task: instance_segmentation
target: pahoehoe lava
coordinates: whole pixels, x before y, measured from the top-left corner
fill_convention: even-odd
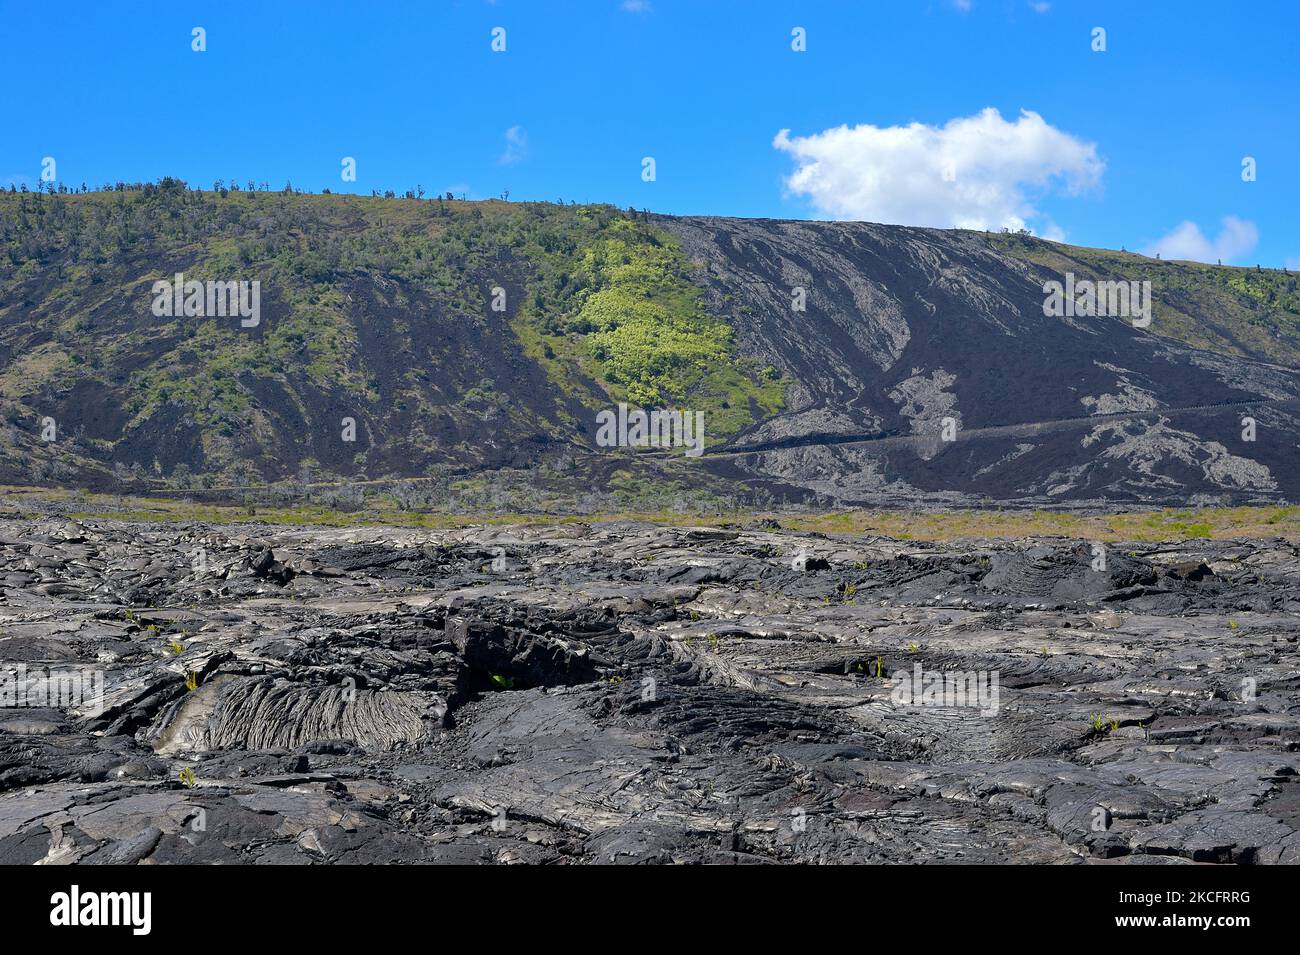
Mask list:
[[[1300,861],[1297,641],[1300,636],[1300,548],[1284,538],[1108,546],[1103,568],[1087,543],[1060,538],[948,544],[788,532],[770,522],[720,529],[624,522],[495,527],[447,531],[140,524],[41,517],[0,520],[0,675],[82,666],[104,673],[100,706],[6,708],[0,715],[0,863],[514,863],[816,862],[1283,863]],[[893,690],[916,670],[999,674],[997,709],[898,703]]]

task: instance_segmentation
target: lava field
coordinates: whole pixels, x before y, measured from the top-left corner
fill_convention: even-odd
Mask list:
[[[1064,538],[937,543],[787,532],[774,520],[700,529],[625,522],[432,530],[130,523],[42,517],[0,520],[0,785],[0,863],[1194,863],[1300,862],[1300,668],[1300,548],[1284,539],[1098,545]],[[71,673],[96,692],[63,706],[48,690]]]

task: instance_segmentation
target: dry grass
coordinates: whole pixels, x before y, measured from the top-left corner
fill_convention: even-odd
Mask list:
[[[349,512],[309,505],[283,507],[258,505],[254,514],[236,505],[204,505],[178,498],[133,497],[31,488],[0,487],[0,510],[13,507],[27,514],[52,503],[73,516],[135,521],[234,523],[253,521],[271,524],[338,527],[383,525],[435,529],[445,529],[490,524],[545,524],[637,520],[672,526],[725,526],[771,517],[787,530],[852,535],[877,535],[900,539],[939,541],[972,538],[1060,537],[1104,541],[1157,541],[1195,538],[1276,537],[1300,540],[1300,507],[1286,506],[1167,509],[1092,515],[1045,511],[958,510],[939,512],[856,510],[817,514],[795,513],[749,513],[712,516],[658,512],[612,512],[583,515],[527,514],[455,514],[404,510],[381,504]]]
[[[1101,541],[1151,541],[1195,538],[1278,537],[1300,539],[1300,507],[1224,507],[1220,508],[1167,509],[1098,515],[1085,515],[1046,511],[1007,511],[961,510],[933,513],[889,511],[856,511],[781,519],[784,527],[828,533],[878,534],[901,539],[948,540],[972,537],[1007,538],[1056,536]]]

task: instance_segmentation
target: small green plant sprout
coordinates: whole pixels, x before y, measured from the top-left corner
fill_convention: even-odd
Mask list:
[[[846,601],[851,600],[856,595],[857,589],[856,584],[852,583],[847,583],[844,588],[843,594]]]
[[[1116,719],[1105,717],[1100,714],[1094,714],[1091,718],[1093,727],[1096,732],[1112,732],[1118,730],[1120,726],[1120,722]]]
[[[908,652],[913,654],[918,652],[920,648],[919,644],[915,641],[909,641],[907,648]]]
[[[1049,652],[1047,646],[1043,645],[1040,649],[1040,656],[1045,658],[1049,656]]]
[[[1239,629],[1238,623],[1234,620],[1228,620],[1228,626],[1230,630],[1235,630]]]
[[[174,655],[180,655],[185,649],[183,645],[173,636],[166,645],[167,651]]]
[[[693,609],[689,613],[689,618],[693,621],[698,621],[700,618],[699,612]]]
[[[132,610],[128,608],[125,610],[123,615],[125,620],[130,623],[135,623],[137,618]]]
[[[715,651],[719,648],[720,642],[716,634],[710,633],[707,638],[711,648]]]
[[[157,624],[149,623],[144,628],[146,633],[151,637],[160,633],[160,629]]]
[[[623,681],[623,677],[618,675],[609,677],[609,683],[615,685],[621,684]]]
[[[185,767],[180,771],[179,776],[180,781],[188,788],[194,788],[196,784],[196,779],[194,771],[191,767]]]
[[[185,677],[185,684],[187,691],[192,691],[196,690],[198,685],[197,676],[193,671],[187,671]]]
[[[497,688],[508,690],[513,689],[514,683],[513,679],[509,677],[497,674],[490,674],[489,679]]]

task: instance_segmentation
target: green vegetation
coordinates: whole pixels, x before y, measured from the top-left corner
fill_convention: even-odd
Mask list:
[[[778,411],[784,400],[784,384],[767,379],[755,362],[742,360],[735,354],[732,329],[722,320],[705,313],[698,289],[685,277],[691,266],[673,241],[630,220],[616,220],[605,229],[600,238],[583,248],[575,279],[582,288],[577,311],[545,325],[548,332],[581,335],[591,361],[586,370],[607,384],[610,396],[646,408],[680,405],[703,411],[714,435],[730,435],[754,420],[749,408],[752,401],[765,417]]]
[[[1104,733],[1116,731],[1120,728],[1120,722],[1110,717],[1099,714],[1095,714],[1091,717],[1091,721],[1094,731],[1100,733]]]

